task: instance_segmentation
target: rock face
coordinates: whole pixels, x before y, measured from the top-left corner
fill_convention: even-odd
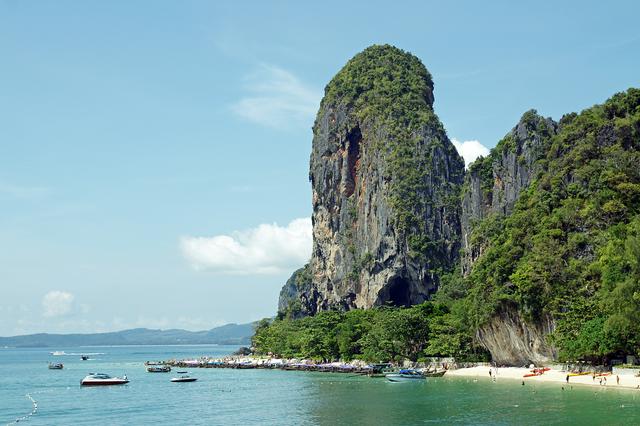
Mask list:
[[[476,161],[465,175],[464,163],[449,140],[433,109],[433,84],[430,74],[416,57],[390,46],[372,46],[354,57],[328,84],[315,121],[309,176],[312,187],[313,252],[309,264],[292,275],[280,293],[279,312],[293,319],[331,309],[345,310],[390,304],[401,306],[417,304],[429,299],[438,287],[441,275],[460,265],[466,277],[486,247],[473,237],[478,222],[509,215],[522,192],[533,183],[542,169],[551,138],[558,133],[558,124],[531,111],[526,112],[518,123],[487,156]],[[534,324],[525,321],[515,306],[505,305],[490,320],[476,330],[475,341],[487,348],[497,363],[515,365],[546,362],[556,358],[556,351],[546,343],[545,336],[556,328],[552,317],[546,316]],[[612,137],[604,131],[598,138],[606,142]]]
[[[545,337],[554,330],[555,325],[552,319],[547,316],[538,324],[533,325],[524,321],[515,309],[507,308],[476,331],[476,340],[486,348],[491,353],[493,361],[500,365],[510,365],[519,366],[532,364],[541,365],[557,359],[557,350],[546,343]]]
[[[557,133],[558,125],[552,119],[542,117],[533,109],[523,115],[519,122],[499,143],[486,158],[481,158],[471,165],[465,177],[465,182],[461,216],[463,253],[462,264],[463,275],[468,274],[474,261],[482,254],[483,246],[472,244],[471,235],[476,223],[494,214],[509,215],[522,190],[528,187],[538,172],[536,161],[545,155],[545,146],[552,136]]]
[[[278,312],[291,318],[300,318],[311,314],[315,312],[316,307],[319,296],[318,292],[311,282],[310,269],[310,265],[308,264],[294,272],[280,291],[278,306]]]
[[[545,148],[551,137],[557,133],[558,125],[553,120],[540,116],[532,109],[524,114],[517,125],[505,136],[486,158],[481,158],[471,165],[465,179],[465,184],[463,192],[461,221],[463,252],[461,262],[463,276],[471,272],[473,264],[481,255],[486,247],[472,239],[474,227],[480,221],[494,215],[506,215],[510,214],[522,191],[526,189],[536,177],[540,167],[537,161],[545,155]],[[513,307],[503,306],[496,316],[476,331],[476,340],[490,352],[494,361],[500,364],[519,365],[548,362],[557,356],[556,350],[547,344],[544,336],[555,329],[554,319],[547,317],[534,324],[526,322]]]
[[[460,231],[458,194],[463,180],[464,164],[433,111],[433,84],[428,72],[416,57],[391,46],[372,46],[354,57],[329,83],[315,122],[309,174],[313,193],[313,250],[310,265],[311,285],[295,293],[291,286],[285,286],[280,308],[294,299],[301,300],[305,313],[313,314],[319,310],[365,308],[383,304],[410,305],[426,301],[437,288],[440,271],[453,268],[460,246]]]

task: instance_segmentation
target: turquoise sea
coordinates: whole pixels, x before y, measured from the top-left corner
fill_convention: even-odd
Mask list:
[[[263,370],[190,369],[190,373],[200,379],[193,383],[170,383],[173,373],[147,373],[142,363],[146,360],[196,357],[202,355],[222,356],[231,353],[236,347],[224,346],[129,346],[111,347],[0,349],[0,424],[10,424],[26,415],[19,423],[29,425],[134,425],[159,424],[182,425],[347,425],[498,424],[502,425],[597,424],[640,425],[640,390],[620,390],[574,386],[569,388],[554,384],[521,386],[520,382],[504,380],[494,383],[488,379],[434,378],[421,383],[392,383],[385,380],[343,374]],[[79,382],[88,372],[103,372],[113,375],[127,374],[131,382],[124,386],[81,388]],[[48,361],[64,362],[64,370],[47,370]],[[50,356],[52,350],[60,350],[72,355]],[[89,361],[80,361],[80,354],[93,354]],[[37,412],[29,417],[34,407],[37,403]]]

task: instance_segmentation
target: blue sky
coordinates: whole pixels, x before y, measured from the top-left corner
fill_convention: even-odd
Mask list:
[[[435,108],[450,135],[470,150],[493,146],[530,107],[557,120],[565,112],[578,111],[631,86],[639,87],[640,35],[637,24],[640,8],[635,2],[491,2],[318,2],[304,5],[300,2],[120,1],[0,1],[0,335],[34,332],[100,331],[136,327],[205,329],[228,322],[245,322],[274,314],[280,287],[293,269],[302,265],[309,252],[310,188],[307,177],[313,120],[324,86],[349,58],[371,44],[390,43],[418,55],[435,80]]]

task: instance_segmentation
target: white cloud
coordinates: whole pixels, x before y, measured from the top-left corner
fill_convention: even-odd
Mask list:
[[[467,167],[476,159],[481,156],[487,156],[490,151],[486,146],[482,145],[479,141],[475,140],[470,140],[461,142],[453,138],[452,142],[458,152],[463,158]]]
[[[221,235],[210,237],[183,237],[180,242],[181,249],[184,255],[196,269],[205,269],[228,274],[272,274],[284,272],[300,266],[307,262],[310,258],[312,245],[312,227],[310,218],[302,218],[291,221],[285,228],[274,224],[262,224],[255,228],[242,231],[236,231],[229,235]]]
[[[261,125],[280,129],[287,128],[297,124],[302,124],[310,127],[317,110],[322,96],[322,92],[303,83],[291,72],[269,64],[261,64],[255,72],[246,77],[245,89],[248,94],[231,106],[233,112],[248,120]]]
[[[73,294],[62,291],[50,291],[42,298],[43,315],[46,317],[58,317],[66,315],[71,312],[73,306],[74,298]]]

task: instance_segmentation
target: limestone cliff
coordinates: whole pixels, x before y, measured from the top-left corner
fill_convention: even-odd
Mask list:
[[[318,291],[313,285],[311,281],[310,270],[310,265],[308,264],[301,268],[295,271],[287,281],[281,290],[279,295],[278,312],[291,318],[298,318],[306,316],[315,312],[316,302],[319,297]]]
[[[312,285],[298,295],[310,303],[305,308],[311,315],[318,310],[364,308],[390,303],[397,305],[411,305],[427,300],[437,287],[440,273],[453,267],[460,248],[460,230],[458,193],[463,179],[464,165],[433,110],[433,84],[430,74],[416,57],[396,48],[387,45],[371,47],[355,56],[332,80],[327,87],[315,122],[310,167],[313,201],[313,249],[310,267]]]
[[[472,234],[475,224],[492,215],[509,215],[522,190],[526,189],[536,176],[540,166],[537,161],[545,155],[545,148],[549,143],[551,137],[557,132],[558,126],[552,119],[542,117],[533,109],[523,115],[519,122],[497,145],[486,158],[482,158],[471,164],[465,178],[463,193],[461,222],[463,251],[462,262],[463,274],[468,274],[474,261],[480,256],[483,250],[482,242],[473,241]]]
[[[590,339],[601,334],[583,335],[583,331],[623,324],[628,318],[624,310],[609,323],[598,301],[602,294],[614,300],[599,273],[609,264],[603,248],[625,246],[622,230],[640,222],[640,152],[640,90],[631,89],[580,113],[564,115],[559,124],[530,110],[487,156],[471,164],[465,176],[464,166],[433,109],[433,84],[430,74],[416,57],[390,46],[373,46],[355,56],[328,84],[314,124],[309,176],[312,187],[313,254],[308,265],[293,274],[280,293],[279,312],[293,319],[331,309],[368,308],[389,303],[398,306],[417,304],[429,299],[440,285],[444,303],[452,307],[449,330],[464,341],[485,347],[498,364],[545,363],[558,358],[558,348],[573,357],[594,356]],[[625,274],[608,274],[606,279],[625,278]],[[577,338],[583,339],[581,345],[571,344]]]
[[[510,365],[521,366],[531,364],[542,365],[557,360],[557,349],[548,343],[546,337],[555,329],[555,323],[550,316],[546,316],[534,324],[524,320],[514,307],[506,307],[487,323],[480,327],[476,332],[476,340],[490,352],[493,361],[500,365]]]
[[[539,116],[534,109],[524,114],[517,125],[502,139],[486,158],[482,158],[470,165],[465,181],[463,192],[461,221],[463,246],[461,264],[463,274],[468,276],[474,263],[482,254],[488,242],[480,238],[474,238],[474,229],[482,220],[494,215],[504,216],[510,214],[521,193],[532,183],[541,167],[539,160],[543,158],[551,138],[557,131],[558,126],[553,120]],[[501,364],[520,365],[532,362],[539,363],[550,361],[556,357],[556,350],[546,342],[545,336],[555,328],[553,319],[548,316],[534,323],[525,321],[513,306],[504,305],[491,320],[481,326],[476,332],[476,341],[491,352],[493,360]]]

